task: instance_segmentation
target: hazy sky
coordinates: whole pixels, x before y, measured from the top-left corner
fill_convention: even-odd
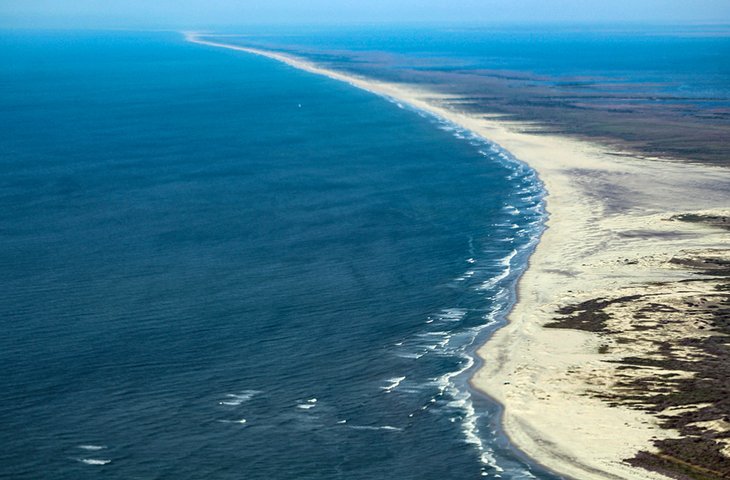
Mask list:
[[[730,23],[730,0],[0,0],[0,26],[135,27],[188,27],[222,25],[314,23],[476,22],[520,23],[553,22],[621,22],[692,23]]]

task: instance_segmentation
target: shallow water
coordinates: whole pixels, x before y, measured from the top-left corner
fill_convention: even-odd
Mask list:
[[[708,108],[730,108],[730,28],[726,25],[660,25],[620,24],[616,25],[549,25],[417,26],[322,27],[296,28],[253,28],[230,30],[231,41],[301,49],[314,55],[324,54],[323,60],[342,62],[353,53],[367,53],[360,61],[367,59],[393,66],[425,68],[431,70],[492,73],[505,80],[522,80],[536,86],[561,86],[579,93],[581,89],[604,94],[625,95],[623,101],[647,100],[666,103],[688,102]]]
[[[494,147],[450,125],[332,80],[313,76],[266,59],[190,44],[172,34],[5,32],[1,37],[0,158],[0,322],[0,360],[5,367],[0,380],[0,476],[15,478],[313,478],[554,478],[514,453],[497,429],[497,409],[465,386],[475,344],[494,329],[514,299],[514,283],[542,227],[542,189],[533,172]]]

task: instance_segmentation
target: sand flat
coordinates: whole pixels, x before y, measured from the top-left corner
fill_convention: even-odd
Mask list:
[[[493,116],[464,113],[460,108],[460,99],[407,85],[382,82],[325,69],[306,60],[281,53],[221,43],[187,33],[188,41],[266,56],[306,71],[326,76],[431,113],[455,123],[501,146],[537,171],[547,190],[548,227],[530,261],[530,266],[519,283],[519,300],[509,317],[509,324],[497,332],[478,352],[485,364],[474,376],[472,383],[504,405],[504,428],[515,444],[532,458],[558,473],[578,479],[662,479],[663,475],[626,464],[641,451],[652,451],[653,440],[679,436],[679,432],[660,427],[657,415],[602,400],[600,396],[616,389],[617,365],[606,361],[630,353],[651,354],[639,343],[615,349],[613,353],[601,352],[606,340],[598,332],[544,328],[554,321],[561,307],[596,298],[641,295],[649,285],[696,278],[696,273],[670,264],[672,258],[686,256],[688,252],[727,251],[730,247],[727,231],[701,224],[669,221],[672,216],[690,212],[725,212],[729,204],[730,176],[725,168],[634,157],[628,152],[614,152],[598,144],[542,133],[532,125],[515,123]],[[664,329],[661,334],[671,341],[673,336],[702,335],[701,331]],[[673,283],[664,287],[655,286],[655,294],[671,295],[685,284]],[[614,322],[630,322],[615,311]],[[694,285],[697,295],[710,286]]]

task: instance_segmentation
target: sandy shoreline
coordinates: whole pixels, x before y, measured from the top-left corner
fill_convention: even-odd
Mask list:
[[[186,40],[208,46],[231,49],[269,57],[302,70],[326,76],[431,113],[459,125],[502,147],[537,171],[547,190],[548,226],[519,284],[519,300],[509,317],[509,324],[497,332],[478,352],[485,362],[471,382],[504,405],[504,427],[511,440],[531,458],[560,474],[579,479],[661,479],[669,477],[625,463],[642,451],[652,451],[653,441],[679,436],[679,432],[660,427],[658,415],[599,398],[612,391],[619,376],[617,360],[632,354],[652,354],[638,339],[642,335],[621,312],[612,311],[611,328],[629,339],[623,343],[597,331],[544,327],[558,319],[561,308],[598,298],[637,297],[651,287],[654,295],[671,295],[682,284],[682,295],[704,295],[712,286],[679,282],[697,278],[697,273],[679,267],[670,260],[691,254],[730,249],[727,231],[702,224],[667,220],[678,214],[727,209],[730,177],[724,168],[621,156],[593,143],[535,132],[534,126],[508,122],[495,117],[462,113],[455,98],[405,85],[379,82],[325,69],[285,54],[209,41],[187,33]],[[704,332],[686,329],[677,331],[662,331],[662,335],[703,336]]]

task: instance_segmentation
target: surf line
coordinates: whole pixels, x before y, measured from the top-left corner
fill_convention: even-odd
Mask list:
[[[457,112],[451,111],[446,107],[435,103],[439,95],[437,93],[418,90],[412,87],[403,87],[390,83],[343,73],[320,67],[309,61],[292,55],[269,50],[219,42],[209,39],[212,35],[196,32],[182,32],[187,41],[195,44],[243,52],[275,60],[300,70],[322,76],[348,84],[354,87],[381,97],[401,108],[405,106],[429,116],[438,122],[454,126],[469,134],[473,139],[481,141],[490,146],[490,150],[495,153],[498,160],[514,169],[526,168],[534,174],[538,184],[543,212],[540,222],[542,226],[538,231],[536,237],[525,246],[524,251],[531,255],[542,235],[547,217],[544,207],[544,202],[547,192],[535,169],[526,162],[518,159],[502,146],[480,134],[465,121]],[[482,463],[499,469],[490,452],[483,447],[482,440],[468,427],[467,440],[477,445]],[[459,370],[451,377],[463,374],[480,364],[477,359],[468,354],[469,361],[467,367]],[[507,310],[496,312],[505,319],[517,301],[513,301]],[[504,280],[512,272],[509,268],[507,274],[494,283]],[[510,262],[517,252],[513,251],[506,260]],[[520,275],[526,270],[527,264],[519,271]],[[516,290],[516,283],[511,287]]]

